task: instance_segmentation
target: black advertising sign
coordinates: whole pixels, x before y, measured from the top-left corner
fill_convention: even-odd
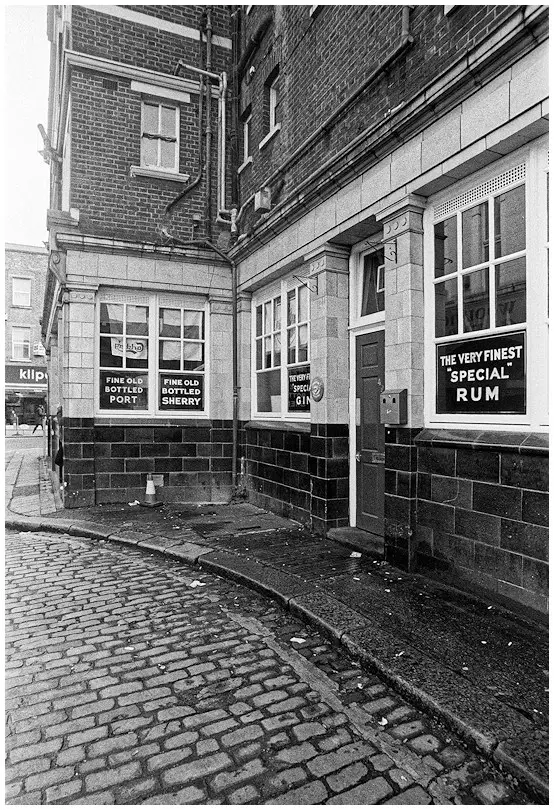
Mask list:
[[[167,411],[204,411],[204,375],[195,373],[168,372],[160,373],[159,384],[159,409]]]
[[[125,370],[121,372],[105,371],[100,371],[100,408],[110,410],[148,410],[148,376],[146,372]]]
[[[310,407],[310,365],[293,368],[288,370],[288,406],[289,412],[296,411],[309,411]]]
[[[484,414],[526,414],[526,381],[525,332],[517,332],[455,342],[437,346],[437,413]]]

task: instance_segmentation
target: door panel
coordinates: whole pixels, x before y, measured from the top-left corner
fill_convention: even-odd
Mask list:
[[[384,533],[384,470],[385,430],[379,419],[381,392],[384,388],[384,330],[356,337],[356,395],[359,399],[359,423],[356,427],[356,498],[357,508],[356,523],[357,527],[382,537]]]

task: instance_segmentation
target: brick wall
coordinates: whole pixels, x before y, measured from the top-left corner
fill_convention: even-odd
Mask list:
[[[402,27],[402,6],[323,6],[314,17],[309,15],[310,6],[279,6],[254,7],[250,14],[243,16],[243,48],[262,20],[273,9],[274,20],[251,62],[255,69],[252,76],[248,70],[242,83],[242,109],[252,102],[252,123],[253,163],[240,176],[241,203],[246,200],[284,159],[296,149],[383,61],[399,43]],[[361,94],[353,105],[285,171],[285,186],[279,192],[281,198],[292,192],[297,185],[368,127],[383,120],[389,110],[412,99],[414,95],[477,44],[487,39],[496,26],[516,11],[512,6],[457,6],[454,12],[445,17],[442,5],[413,7],[410,24],[414,43]],[[280,133],[260,152],[257,145],[263,136],[262,87],[276,62],[280,65],[281,74],[279,119],[283,125]],[[247,221],[252,224],[256,218],[250,208]]]

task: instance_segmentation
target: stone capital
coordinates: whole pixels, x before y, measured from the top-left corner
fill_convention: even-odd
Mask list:
[[[315,275],[323,271],[340,272],[348,273],[348,261],[350,254],[350,248],[329,243],[324,243],[317,248],[309,252],[304,255],[304,262],[309,265],[309,275]]]
[[[383,222],[383,242],[394,239],[398,236],[409,231],[414,232],[422,233],[422,218],[426,203],[425,198],[415,194],[410,194],[400,200],[384,209],[376,215],[377,221]]]
[[[63,295],[64,302],[77,303],[89,303],[93,304],[95,301],[98,285],[84,285],[76,283],[73,283],[65,288]]]

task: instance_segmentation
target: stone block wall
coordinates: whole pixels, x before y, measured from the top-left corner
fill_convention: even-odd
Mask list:
[[[311,435],[309,469],[311,474],[311,526],[316,532],[324,534],[330,529],[348,525],[349,507],[349,461],[348,457],[349,443],[348,424],[311,424]]]

